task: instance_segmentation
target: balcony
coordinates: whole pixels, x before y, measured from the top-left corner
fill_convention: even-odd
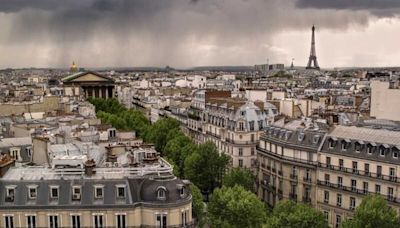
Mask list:
[[[384,175],[383,175],[379,173],[373,173],[368,170],[364,171],[365,170],[360,170],[338,166],[331,165],[320,163],[318,163],[318,166],[322,168],[338,171],[347,173],[351,174],[355,174],[357,175],[370,177],[388,181],[392,182],[396,182],[399,183],[400,181],[396,176]]]
[[[313,161],[304,159],[296,158],[287,156],[274,153],[266,149],[262,148],[257,145],[256,148],[256,149],[264,154],[283,160],[293,161],[296,162],[311,165],[318,165],[318,163],[317,161]]]
[[[313,182],[312,181],[311,177],[303,177],[303,182],[309,183]]]
[[[251,141],[239,140],[235,140],[227,138],[225,138],[225,142],[227,142],[233,144],[246,145],[250,145],[257,144],[257,142],[255,141]]]
[[[370,192],[366,189],[358,189],[355,187],[343,186],[343,185],[331,183],[326,181],[318,180],[317,179],[317,184],[321,186],[325,186],[334,189],[340,189],[343,191],[361,195],[365,195],[372,194],[372,195],[377,194],[374,192]],[[385,195],[379,194],[386,198],[386,200],[391,202],[400,204],[400,199],[398,199],[395,197],[391,195]]]
[[[298,181],[298,177],[297,174],[292,174],[294,173],[290,174],[290,177],[291,179],[296,181],[297,182]]]
[[[221,137],[220,135],[213,133],[209,131],[206,131],[206,134],[209,135],[210,135],[218,139],[222,138]]]

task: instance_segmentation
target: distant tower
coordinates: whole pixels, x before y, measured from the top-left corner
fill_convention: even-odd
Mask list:
[[[292,58],[291,67],[289,68],[294,69],[294,58]]]
[[[317,59],[315,45],[315,29],[314,24],[312,28],[312,32],[311,49],[309,59],[306,69],[314,69],[319,70],[320,68],[318,64]]]
[[[74,73],[78,72],[78,68],[74,61],[73,61],[71,66],[70,69],[70,73]]]

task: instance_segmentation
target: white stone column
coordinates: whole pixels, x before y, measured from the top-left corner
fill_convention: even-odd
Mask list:
[[[109,93],[108,86],[106,86],[106,99],[110,98],[109,97]]]

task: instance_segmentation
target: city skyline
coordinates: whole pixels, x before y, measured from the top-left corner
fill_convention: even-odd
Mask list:
[[[398,39],[400,32],[400,2],[390,0],[378,1],[363,1],[285,0],[257,0],[245,1],[241,0],[221,1],[214,0],[128,1],[91,0],[83,2],[75,0],[61,2],[53,0],[25,1],[14,1],[4,0],[0,7],[0,26],[4,29],[0,35],[0,53],[7,53],[0,56],[0,68],[42,67],[67,68],[74,59],[80,67],[137,67],[152,66],[163,67],[167,65],[179,68],[185,68],[197,66],[250,65],[266,63],[268,58],[270,63],[283,63],[288,67],[294,57],[294,66],[306,66],[309,55],[311,25],[316,24],[316,46],[318,58],[321,68],[344,67],[373,67],[400,66],[400,53],[395,52],[400,46]]]

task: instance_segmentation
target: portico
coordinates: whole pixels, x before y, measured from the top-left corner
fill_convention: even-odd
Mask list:
[[[64,86],[80,87],[83,91],[86,98],[90,97],[103,98],[110,98],[114,97],[114,85],[115,83],[113,79],[107,76],[102,75],[94,72],[80,72],[75,74],[68,76],[62,79]]]

